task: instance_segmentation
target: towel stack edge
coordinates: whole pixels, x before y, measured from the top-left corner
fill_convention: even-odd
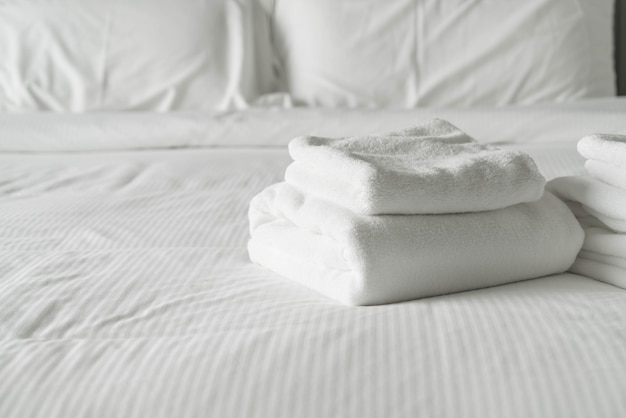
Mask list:
[[[270,186],[251,201],[249,254],[252,261],[346,305],[378,305],[435,296],[498,285],[560,273],[571,267],[582,244],[583,232],[576,219],[566,205],[550,193],[544,193],[545,180],[531,157],[523,152],[503,150],[478,142],[448,122],[437,119],[413,127],[377,136],[336,138],[298,137],[289,143],[289,153],[294,160],[285,173],[285,182]]]
[[[576,210],[575,214],[585,233],[585,237],[582,248],[570,271],[594,279],[626,289],[626,135],[612,134],[594,134],[582,138],[577,145],[578,152],[586,159],[585,168],[588,175],[563,177],[552,180],[546,187]]]

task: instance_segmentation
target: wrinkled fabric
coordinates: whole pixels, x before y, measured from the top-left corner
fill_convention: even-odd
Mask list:
[[[25,1],[11,0],[0,2],[0,48],[3,54],[0,69],[0,112],[46,111],[73,112],[131,110],[165,111],[190,109],[204,110],[245,108],[256,96],[274,90],[269,49],[269,29],[263,13],[254,1],[246,0],[47,0]]]
[[[352,1],[320,0],[276,0],[274,22],[278,49],[288,90],[292,93],[295,102],[308,105],[363,107],[394,107],[529,104],[544,102],[561,102],[590,97],[615,96],[615,74],[613,66],[613,0],[539,0],[517,1],[452,0]]]
[[[277,109],[273,108],[251,108],[239,111],[214,113],[194,112],[172,112],[163,114],[151,112],[115,112],[80,114],[0,114],[0,151],[26,151],[30,152],[141,149],[179,147],[236,147],[255,146],[284,148],[293,138],[303,135],[338,137],[378,134],[395,130],[434,118],[444,118],[482,142],[495,144],[510,143],[573,143],[590,132],[607,131],[626,134],[626,98],[608,98],[563,104],[511,107],[496,109],[490,108],[385,110],[306,108]]]
[[[488,418],[519,417],[616,418],[624,411],[626,363],[626,291],[571,273],[465,293],[380,307],[348,308],[249,263],[246,251],[248,202],[254,194],[280,179],[289,159],[286,150],[191,149],[141,152],[28,155],[0,154],[0,411],[2,418],[218,417],[301,418],[338,417],[447,417]],[[573,143],[524,146],[547,178],[583,171]]]

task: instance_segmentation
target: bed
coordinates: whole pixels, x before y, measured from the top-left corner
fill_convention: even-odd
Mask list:
[[[546,178],[583,173],[583,161],[576,151],[576,140],[592,131],[626,133],[626,97],[609,97],[562,103],[496,107],[395,109],[264,107],[224,112],[42,113],[0,114],[0,347],[0,417],[344,417],[618,417],[626,415],[626,290],[570,273],[478,290],[382,306],[348,308],[249,262],[246,247],[248,236],[247,203],[263,188],[280,180],[289,161],[286,142],[303,132],[334,136],[385,131],[437,116],[450,121],[482,141],[529,152]],[[619,91],[626,94],[625,33],[618,24],[617,70]],[[618,9],[617,23],[626,20],[625,7]]]

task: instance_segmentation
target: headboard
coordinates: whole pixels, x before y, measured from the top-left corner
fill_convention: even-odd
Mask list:
[[[617,79],[618,95],[626,96],[626,0],[616,0],[615,21],[615,56]]]

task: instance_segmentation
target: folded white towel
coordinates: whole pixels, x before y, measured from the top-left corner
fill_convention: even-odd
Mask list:
[[[626,190],[626,168],[620,167],[597,160],[587,160],[585,163],[585,169],[590,175],[606,183]]]
[[[578,142],[577,149],[582,156],[589,160],[596,160],[620,167],[626,168],[626,135],[606,134],[595,134],[583,138]]]
[[[585,228],[585,237],[582,249],[570,271],[582,275],[626,289],[626,235],[622,234],[617,234],[604,228],[595,227]]]
[[[308,196],[286,183],[279,183],[263,191],[251,201],[249,212],[251,240],[248,245],[250,260],[348,305],[368,305],[389,303],[485,287],[562,272],[571,266],[582,244],[583,232],[570,210],[552,194],[546,193],[540,200],[493,211],[446,215],[401,215],[369,216],[359,215],[327,201]]]
[[[361,214],[429,214],[471,212],[498,209],[519,203],[537,200],[542,196],[545,180],[529,155],[519,151],[507,151],[485,144],[480,144],[446,121],[436,119],[409,129],[379,136],[341,138],[299,137],[290,142],[289,151],[294,161],[286,171],[285,180],[305,192],[323,198]]]
[[[570,176],[553,179],[547,184],[546,189],[550,191],[563,200],[568,200],[581,203],[584,209],[591,215],[599,219],[604,225],[617,232],[626,232],[626,190],[615,187],[589,176]]]

